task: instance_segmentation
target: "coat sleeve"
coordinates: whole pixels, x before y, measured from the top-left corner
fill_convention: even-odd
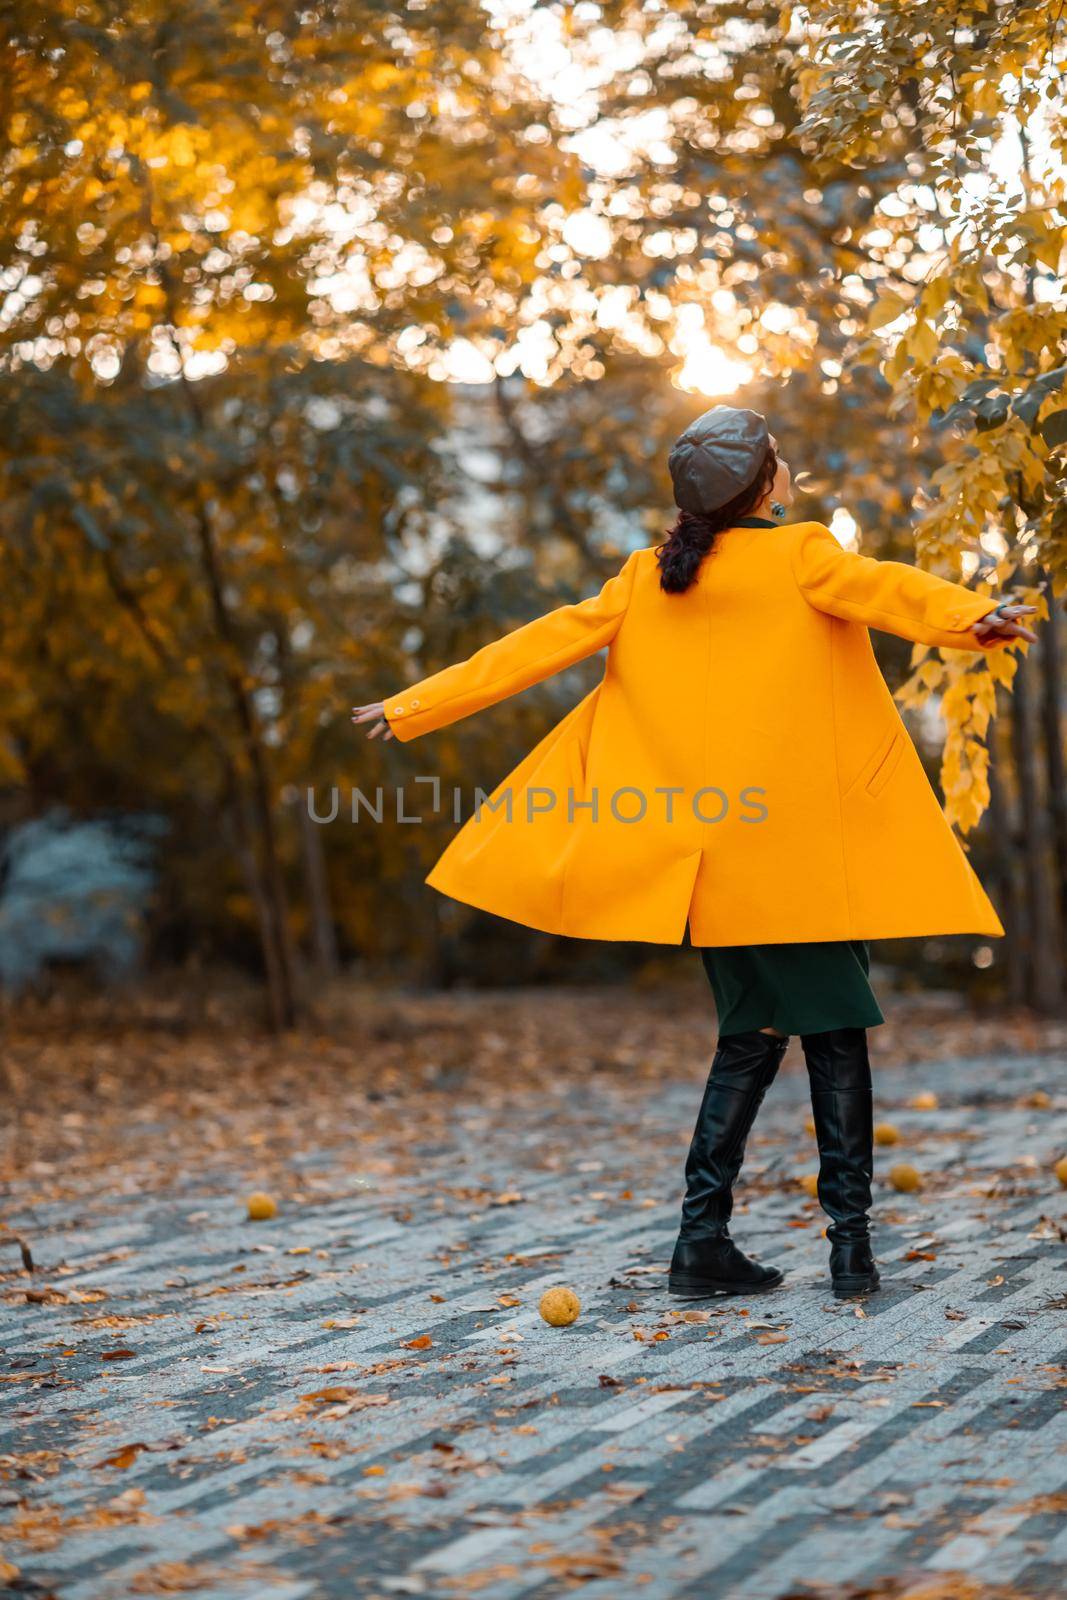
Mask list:
[[[996,601],[906,563],[871,558],[844,549],[828,528],[818,523],[804,524],[791,550],[794,576],[803,595],[814,608],[844,620],[859,622],[922,644],[966,650],[989,649],[971,631],[975,622],[995,609]]]
[[[638,552],[632,553],[618,574],[607,581],[598,594],[577,604],[565,605],[532,621],[484,647],[465,659],[384,700],[385,717],[397,738],[404,741],[438,729],[508,697],[572,665],[610,643],[619,628],[632,594]]]

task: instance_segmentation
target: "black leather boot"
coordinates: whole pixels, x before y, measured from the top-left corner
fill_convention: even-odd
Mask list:
[[[818,1193],[820,1203],[831,1220],[826,1232],[831,1244],[830,1269],[835,1296],[843,1299],[876,1291],[880,1281],[873,1255],[869,1227],[873,1165],[873,1097],[865,1028],[844,1028],[800,1036],[810,1077],[812,1107],[820,1158]]]
[[[781,1270],[764,1267],[743,1254],[729,1236],[728,1224],[732,1213],[732,1189],[743,1162],[745,1144],[762,1100],[775,1076],[789,1039],[753,1030],[720,1037],[700,1108],[686,1164],[687,1191],[683,1204],[680,1231],[671,1262],[668,1285],[671,1293],[689,1299],[720,1293],[750,1293],[772,1288],[783,1280]]]

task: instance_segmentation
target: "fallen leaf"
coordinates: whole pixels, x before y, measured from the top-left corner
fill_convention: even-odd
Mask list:
[[[149,1448],[143,1443],[133,1443],[122,1448],[113,1454],[102,1459],[94,1464],[97,1469],[105,1468],[124,1469],[132,1465],[140,1453]]]
[[[130,1593],[138,1595],[155,1595],[187,1592],[206,1589],[211,1583],[211,1575],[202,1569],[180,1561],[160,1563],[133,1576],[129,1581]]]

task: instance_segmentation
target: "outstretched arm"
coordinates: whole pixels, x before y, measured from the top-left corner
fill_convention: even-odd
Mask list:
[[[817,523],[804,524],[792,549],[793,572],[802,593],[814,608],[845,620],[857,621],[920,643],[970,651],[1018,637],[1034,640],[1035,636],[1014,619],[1036,608],[1002,603],[903,562],[877,560],[844,549],[826,526]]]
[[[384,717],[391,733],[403,741],[433,731],[491,705],[542,680],[592,654],[610,642],[620,626],[632,592],[638,552],[630,556],[618,574],[607,581],[597,595],[576,604],[563,606],[484,646],[466,660],[451,666],[378,703],[355,709],[355,722]]]

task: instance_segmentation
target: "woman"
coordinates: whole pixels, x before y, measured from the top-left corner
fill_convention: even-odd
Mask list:
[[[750,1129],[792,1034],[799,1034],[809,1072],[834,1293],[869,1294],[880,1282],[871,1247],[872,1093],[865,1029],[884,1020],[868,981],[869,939],[968,932],[1000,937],[1005,931],[942,813],[874,658],[868,625],[929,645],[971,651],[1034,635],[1015,620],[1034,608],[992,599],[912,567],[851,554],[818,522],[778,525],[793,497],[789,470],[759,413],[718,405],[696,420],[674,445],[669,462],[679,516],[662,545],[636,550],[596,596],[537,619],[393,697],[353,709],[370,734],[408,740],[487,707],[608,646],[605,676],[477,810],[439,859],[426,882],[459,900],[536,928],[579,937],[678,944],[688,934],[700,952],[718,1004],[719,1038],[688,1156],[681,1224],[668,1278],[670,1292],[686,1297],[771,1289],[784,1275],[745,1256],[729,1236],[732,1196]]]

